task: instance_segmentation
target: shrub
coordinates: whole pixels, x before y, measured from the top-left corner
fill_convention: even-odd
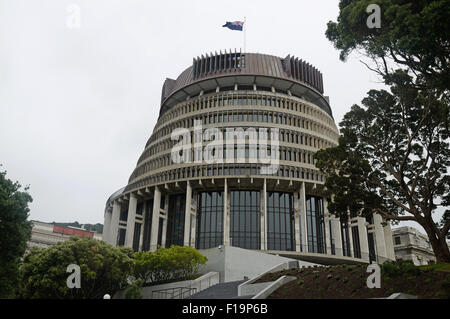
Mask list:
[[[350,280],[346,277],[343,278],[343,283],[346,283]]]
[[[159,248],[154,252],[139,252],[135,254],[134,263],[134,273],[136,277],[142,279],[144,283],[151,281],[152,283],[161,282],[178,279],[183,280],[193,279],[198,271],[198,267],[206,263],[207,258],[199,253],[195,248],[186,246],[174,246],[174,245],[169,248]]]
[[[419,275],[420,273],[420,269],[414,265],[411,261],[407,261],[399,260],[400,261],[392,262],[386,262],[381,265],[382,274],[389,277],[396,277],[401,276],[406,274],[413,275]]]
[[[131,284],[126,287],[124,291],[124,298],[127,299],[142,299],[142,290],[143,280],[141,279],[137,279]]]

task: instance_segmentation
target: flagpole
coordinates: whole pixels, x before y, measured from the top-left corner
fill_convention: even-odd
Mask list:
[[[244,27],[243,25],[244,31],[244,53],[246,53],[246,17],[244,17]]]

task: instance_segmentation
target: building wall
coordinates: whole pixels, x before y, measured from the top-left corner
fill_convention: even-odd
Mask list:
[[[433,264],[437,261],[435,257],[427,236],[421,233],[416,229],[412,227],[400,227],[394,229],[392,233],[393,243],[394,244],[395,256],[397,260],[409,260],[413,262],[416,266],[423,265]]]

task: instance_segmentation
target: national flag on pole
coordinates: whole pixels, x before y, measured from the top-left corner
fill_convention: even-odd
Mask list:
[[[226,22],[226,24],[222,26],[225,27],[226,27],[232,30],[234,30],[243,31],[243,27],[244,23],[243,21],[235,21],[233,22]]]

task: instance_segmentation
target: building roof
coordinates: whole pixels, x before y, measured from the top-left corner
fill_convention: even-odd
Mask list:
[[[321,72],[307,62],[290,55],[283,58],[265,54],[233,52],[231,50],[198,57],[193,59],[193,64],[181,73],[176,80],[167,78],[162,89],[160,116],[174,105],[202,91],[215,89],[216,87],[236,84],[254,84],[264,86],[271,86],[283,90],[289,90],[292,94],[312,101],[327,112],[332,117],[332,113],[327,98],[323,96],[323,78]]]

